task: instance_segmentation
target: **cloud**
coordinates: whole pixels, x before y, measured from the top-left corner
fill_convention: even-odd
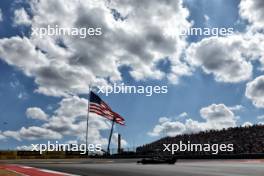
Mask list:
[[[202,118],[206,120],[207,125],[214,129],[220,129],[228,127],[232,127],[236,125],[236,118],[233,112],[227,107],[223,104],[212,104],[211,106],[205,107],[200,110],[200,114]]]
[[[19,132],[18,131],[14,131],[6,130],[8,131],[3,131],[2,134],[5,138],[11,138],[15,139],[19,141],[21,141],[21,139],[19,135]]]
[[[252,102],[256,107],[260,108],[264,108],[264,76],[259,76],[252,81],[248,83],[247,82],[245,96],[252,101]]]
[[[205,23],[207,23],[210,19],[210,17],[206,14],[204,14],[204,17],[203,15]]]
[[[71,96],[73,97],[68,97],[61,100],[58,108],[54,111],[54,115],[50,118],[48,122],[43,124],[43,127],[57,132],[65,136],[71,136],[75,137],[78,141],[83,142],[85,141],[87,115],[88,104],[87,99],[81,98],[77,96]],[[107,144],[107,138],[105,138],[101,135],[100,131],[110,129],[110,125],[107,120],[97,115],[90,113],[89,122],[89,142],[96,144],[98,143],[103,145]]]
[[[70,140],[65,142],[68,144],[78,144],[78,141],[76,140]]]
[[[31,24],[31,20],[29,16],[25,10],[24,8],[19,8],[21,9],[16,9],[14,12],[14,24],[15,26],[24,25],[29,25]]]
[[[48,115],[44,111],[39,108],[33,107],[27,109],[26,113],[29,118],[35,119],[39,119],[45,121],[38,128],[37,126],[23,127],[15,132],[10,130],[0,133],[5,138],[13,138],[20,141],[25,140],[34,140],[45,139],[50,140],[57,139],[61,139],[64,137],[68,137],[73,138],[80,143],[84,143],[86,139],[87,112],[87,99],[81,98],[77,96],[69,96],[71,97],[64,98],[58,103],[59,107],[55,109],[52,115],[48,119]],[[105,130],[109,130],[111,126],[109,120],[92,113],[90,113],[89,122],[89,137],[88,141],[89,143],[106,145],[109,140],[101,135],[101,132]],[[124,138],[123,140],[123,145],[127,144]]]
[[[6,138],[2,133],[0,130],[0,140],[6,139]]]
[[[5,131],[3,132],[4,136],[9,137],[11,137],[15,139],[20,141],[23,140],[31,140],[48,139],[61,139],[62,137],[62,135],[57,132],[44,128],[36,126],[31,126],[27,128],[23,127],[20,130],[16,131]]]
[[[28,94],[25,92],[19,92],[18,97],[17,95],[18,99],[25,100],[28,98]]]
[[[180,118],[184,118],[188,116],[188,113],[187,112],[183,112],[177,116]]]
[[[249,0],[241,0],[241,1],[239,5],[239,10],[240,16],[244,19],[248,20],[253,27],[258,29],[259,28],[263,28],[264,26],[264,4],[263,0],[253,0],[255,1]]]
[[[227,107],[232,111],[240,111],[244,109],[245,107],[241,105],[236,105],[234,106]]]
[[[264,125],[264,122],[258,122],[258,125]]]
[[[36,119],[44,121],[47,121],[48,119],[48,115],[41,109],[37,107],[31,107],[27,109],[26,112],[27,117],[32,119]]]
[[[31,146],[23,145],[22,146],[18,146],[17,145],[16,150],[21,151],[32,151],[33,149],[34,148],[30,145]]]
[[[157,79],[161,79],[165,77],[165,73],[157,68],[159,61],[168,57],[171,64],[171,71],[167,76],[168,80],[177,83],[180,77],[186,75],[191,75],[191,71],[186,63],[179,58],[187,44],[186,37],[177,35],[166,35],[168,30],[184,30],[192,25],[187,19],[189,15],[188,9],[183,7],[181,0],[177,1],[170,0],[165,2],[156,1],[136,1],[128,0],[124,2],[116,0],[110,1],[88,1],[82,0],[77,2],[73,1],[66,2],[62,0],[55,1],[51,0],[46,1],[29,1],[32,13],[31,26],[33,28],[45,27],[49,25],[72,28],[73,27],[101,27],[103,35],[95,37],[88,37],[82,40],[78,37],[64,36],[46,36],[41,39],[37,36],[19,37],[15,37],[0,39],[0,57],[7,63],[20,69],[28,76],[34,78],[35,82],[38,86],[36,92],[51,96],[66,96],[73,94],[82,94],[87,93],[89,84],[98,85],[107,84],[122,80],[121,74],[119,69],[124,66],[128,66],[132,77],[136,80]],[[117,13],[127,18],[117,18]],[[16,11],[24,14],[25,10],[20,10]]]
[[[264,119],[264,115],[259,115],[261,116],[257,116],[257,119],[262,120]]]
[[[36,92],[37,92],[52,96],[67,96],[70,92],[75,93],[77,92],[82,93],[87,93],[89,82],[90,84],[91,79],[95,79],[89,71],[79,67],[71,67],[65,63],[59,61],[63,58],[57,58],[57,60],[50,61],[45,54],[41,51],[36,49],[36,46],[32,42],[32,41],[25,37],[24,38],[16,37],[12,37],[8,39],[0,39],[0,54],[1,58],[5,58],[5,61],[10,65],[18,67],[21,70],[28,76],[31,77],[36,76],[35,81],[39,86]],[[48,43],[47,46],[51,46]],[[61,52],[57,50],[59,53]]]
[[[234,114],[228,107],[223,104],[213,104],[207,107],[201,108],[200,113],[201,117],[206,121],[202,122],[196,121],[192,119],[186,119],[183,123],[176,120],[171,119],[173,118],[162,117],[159,119],[159,123],[154,127],[152,131],[148,133],[148,135],[153,136],[159,136],[164,135],[173,136],[181,134],[197,133],[198,132],[213,129],[221,129],[231,127],[235,127],[237,118]]]
[[[73,97],[69,97],[62,99],[59,103],[59,107],[55,112],[57,116],[65,117],[69,118],[84,117],[86,118],[88,105],[88,100],[83,98],[81,98],[77,96],[71,96]]]
[[[159,124],[154,127],[152,131],[148,133],[148,135],[153,136],[159,136],[165,134],[171,136],[173,136],[184,133],[185,129],[185,125],[183,123],[176,121],[172,121],[172,119],[165,117],[161,117],[159,120]]]
[[[0,54],[1,58],[5,60],[9,65],[15,66],[22,70],[27,76],[32,76],[36,69],[40,68],[42,66],[48,66],[48,61],[44,54],[38,50],[35,49],[35,47],[28,38],[24,37],[25,38],[16,37],[13,37],[9,38],[5,38],[0,40]]]
[[[201,67],[203,71],[207,74],[213,74],[216,81],[220,82],[235,83],[247,80],[251,78],[252,72],[252,65],[247,59],[245,51],[250,48],[244,44],[247,44],[245,39],[238,35],[236,36],[230,36],[225,38],[221,37],[212,37],[206,38],[196,43],[191,44],[187,51],[187,59],[190,64],[196,67]]]
[[[242,125],[242,127],[249,127],[253,125],[251,122],[244,122]]]

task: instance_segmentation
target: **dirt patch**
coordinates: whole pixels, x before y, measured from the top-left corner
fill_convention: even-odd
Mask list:
[[[3,169],[0,168],[0,175],[3,176],[23,176],[14,172]]]

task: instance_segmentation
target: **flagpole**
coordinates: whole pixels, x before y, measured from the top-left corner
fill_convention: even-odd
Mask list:
[[[91,87],[89,86],[88,100],[88,104],[87,117],[86,133],[86,143],[87,157],[89,156],[88,143],[88,137],[89,123],[89,117],[90,103],[90,97]]]
[[[110,156],[110,145],[113,131],[114,123],[115,123],[115,119],[112,120],[112,125],[109,137],[108,142],[107,152]]]

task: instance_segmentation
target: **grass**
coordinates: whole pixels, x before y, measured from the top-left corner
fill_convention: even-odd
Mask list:
[[[0,168],[0,175],[3,176],[22,176],[14,172],[3,169]]]

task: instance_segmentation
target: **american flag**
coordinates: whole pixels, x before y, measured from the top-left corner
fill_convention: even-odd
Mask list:
[[[95,113],[117,123],[121,125],[125,125],[125,119],[122,117],[117,113],[112,110],[100,97],[93,92],[91,90],[90,95],[90,99],[89,112]]]

